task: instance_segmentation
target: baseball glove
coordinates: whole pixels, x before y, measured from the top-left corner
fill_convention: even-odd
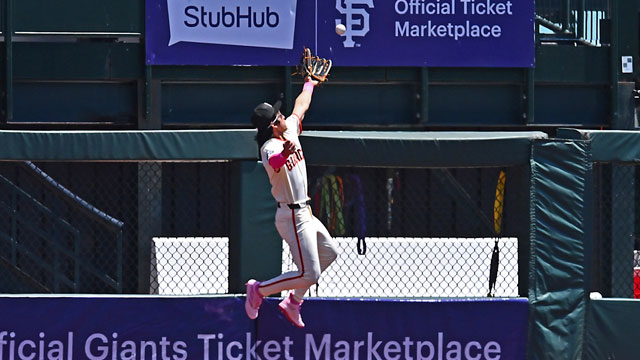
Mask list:
[[[315,56],[313,56],[310,49],[305,47],[302,58],[300,64],[298,68],[298,73],[305,79],[309,77],[321,83],[326,82],[333,62],[329,59],[322,58]]]

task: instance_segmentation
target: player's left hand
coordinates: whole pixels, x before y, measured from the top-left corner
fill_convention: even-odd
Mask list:
[[[286,158],[290,155],[295,151],[295,145],[292,141],[288,140],[286,140],[284,144],[284,147],[282,153],[285,158]]]
[[[332,65],[332,60],[324,58],[321,58],[317,56],[313,56],[310,49],[305,47],[303,53],[300,64],[298,67],[298,73],[300,73],[304,79],[310,78],[320,83],[327,81]]]

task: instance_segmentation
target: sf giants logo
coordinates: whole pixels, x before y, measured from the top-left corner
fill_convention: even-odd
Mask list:
[[[340,14],[345,15],[345,21],[338,19],[335,20],[336,24],[345,23],[346,31],[342,36],[346,38],[343,43],[344,47],[350,48],[356,46],[356,44],[353,40],[353,36],[365,36],[369,31],[369,14],[364,7],[358,7],[354,8],[354,5],[359,5],[366,6],[373,9],[374,5],[373,0],[336,0],[336,8]]]
[[[304,157],[303,153],[301,149],[296,149],[289,157],[286,161],[286,166],[288,171],[291,171],[298,163],[304,159]]]

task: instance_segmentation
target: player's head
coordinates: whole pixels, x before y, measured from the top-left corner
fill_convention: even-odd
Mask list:
[[[253,126],[257,128],[258,132],[256,136],[256,140],[259,148],[268,140],[274,136],[273,124],[278,118],[279,110],[282,102],[278,101],[273,105],[265,102],[260,104],[254,108],[251,120]]]
[[[278,101],[273,105],[265,102],[258,105],[254,108],[253,113],[251,117],[251,121],[254,127],[255,127],[259,130],[271,127],[273,122],[277,120],[279,112],[282,102]]]

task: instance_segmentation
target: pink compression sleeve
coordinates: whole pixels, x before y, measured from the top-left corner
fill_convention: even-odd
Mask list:
[[[312,82],[308,81],[303,85],[303,91],[307,91],[311,93],[313,93],[314,87],[315,86]]]
[[[281,168],[286,162],[286,159],[282,153],[279,153],[279,154],[271,156],[268,161],[272,168],[277,169]]]

